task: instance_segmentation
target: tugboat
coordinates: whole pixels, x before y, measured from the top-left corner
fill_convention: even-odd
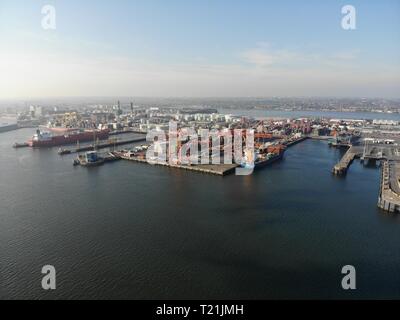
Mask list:
[[[73,165],[76,166],[80,165],[86,167],[91,167],[103,165],[103,164],[120,160],[121,158],[118,153],[114,152],[109,152],[100,156],[98,155],[96,151],[90,151],[92,152],[88,152],[84,155],[80,155],[73,161]]]
[[[98,156],[98,155],[97,151],[89,151],[91,152],[86,152],[85,155],[80,155],[74,160],[73,165],[75,166],[79,165],[87,167],[101,166],[100,165],[104,164],[105,160],[103,157]]]

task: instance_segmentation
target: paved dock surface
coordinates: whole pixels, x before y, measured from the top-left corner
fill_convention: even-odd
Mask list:
[[[355,158],[360,155],[360,149],[361,148],[352,146],[348,150],[339,162],[334,167],[332,171],[334,175],[342,175],[346,174],[348,168]]]
[[[100,143],[96,145],[96,149],[101,149],[124,145],[129,144],[146,141],[146,137],[141,137],[132,139],[127,140],[113,141],[110,140],[106,142]],[[69,149],[64,149],[64,153],[75,153],[89,151],[93,150],[93,145],[89,145],[91,146],[84,146],[79,148]]]
[[[399,183],[400,177],[400,163],[395,161],[384,161],[382,165],[382,170],[380,194],[378,201],[378,207],[386,211],[391,212],[400,212],[400,187]]]
[[[222,164],[216,165],[218,164],[192,165],[175,165],[164,162],[149,163],[146,159],[135,157],[127,157],[121,156],[121,159],[126,160],[143,163],[154,165],[165,166],[171,168],[181,169],[191,171],[216,175],[223,176],[227,175],[234,172],[234,170],[239,166],[236,164]]]

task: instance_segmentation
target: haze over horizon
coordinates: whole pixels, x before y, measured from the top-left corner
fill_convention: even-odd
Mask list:
[[[378,1],[336,1],[324,2],[313,0],[302,3],[293,0],[275,1],[185,1],[175,0],[127,1],[84,3],[75,0],[65,1],[4,0],[0,4],[0,99],[21,99],[83,97],[151,97],[192,98],[299,97],[365,97],[400,98],[400,1],[392,0]],[[341,26],[341,7],[348,3],[357,9],[357,30],[344,30]],[[55,6],[57,26],[55,30],[44,30],[41,25],[43,5]]]

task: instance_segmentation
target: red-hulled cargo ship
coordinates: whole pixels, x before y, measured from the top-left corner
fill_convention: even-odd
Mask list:
[[[49,132],[43,132],[38,130],[36,134],[27,142],[30,147],[51,147],[72,144],[79,142],[96,141],[97,139],[102,140],[108,139],[109,135],[109,130],[89,130],[81,131],[69,132],[63,135],[55,135]]]
[[[69,132],[75,132],[81,130],[78,128],[62,127],[46,125],[40,125],[39,128],[40,130],[46,132],[50,132],[59,135],[65,134]]]

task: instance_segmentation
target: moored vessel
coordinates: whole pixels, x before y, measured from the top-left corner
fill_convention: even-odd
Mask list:
[[[283,158],[284,153],[286,149],[283,145],[268,145],[270,146],[260,148],[254,152],[249,151],[245,150],[245,156],[241,165],[242,167],[250,169],[258,169],[279,160]]]
[[[50,132],[56,134],[63,134],[80,130],[79,128],[68,127],[58,126],[53,126],[49,124],[47,125],[40,125],[39,128],[41,131],[45,131]]]
[[[56,135],[52,133],[44,131],[37,130],[36,134],[27,142],[30,147],[37,147],[39,148],[44,147],[48,147],[61,146],[75,143],[79,142],[96,141],[97,139],[102,140],[108,139],[109,135],[109,130],[93,130],[77,131],[69,132],[65,134],[61,135]]]

